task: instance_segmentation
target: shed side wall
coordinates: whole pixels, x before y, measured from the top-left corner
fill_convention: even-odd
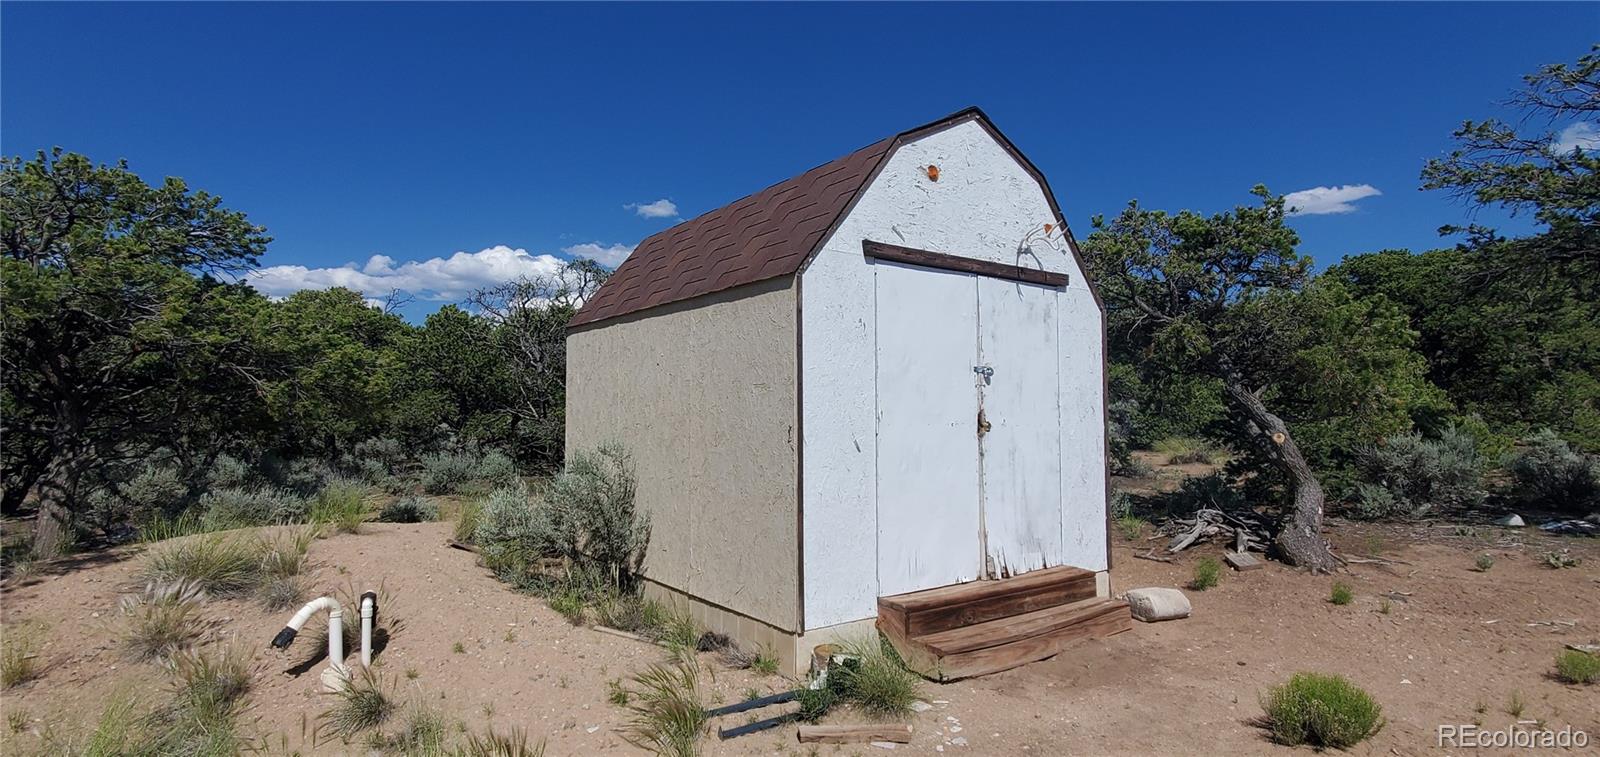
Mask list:
[[[573,332],[568,337],[566,444],[569,454],[613,439],[624,444],[633,456],[638,478],[637,502],[652,514],[652,535],[644,573],[654,581],[785,630],[799,631],[797,432],[796,279],[784,277],[689,300]]]
[[[892,536],[894,525],[877,523],[876,481],[875,294],[873,267],[862,258],[862,239],[1068,274],[1070,282],[1057,294],[1061,365],[1063,536],[1067,564],[1098,571],[1106,568],[1102,313],[1064,241],[1022,243],[1029,233],[1056,219],[1050,204],[1035,178],[977,122],[967,121],[900,146],[802,273],[803,417],[804,617],[808,630],[854,621],[876,615],[878,531]],[[928,180],[928,165],[939,166],[939,181]]]

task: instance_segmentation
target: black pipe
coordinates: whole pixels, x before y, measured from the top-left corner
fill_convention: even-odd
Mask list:
[[[794,700],[797,692],[791,690],[779,693],[713,709],[706,711],[707,717],[714,717],[742,712]]]
[[[292,642],[297,634],[295,629],[286,626],[277,634],[271,642],[271,646],[281,649],[286,649]]]
[[[719,729],[718,735],[720,739],[725,740],[776,727],[788,722],[794,718],[794,714],[788,714],[757,721],[730,729]]]

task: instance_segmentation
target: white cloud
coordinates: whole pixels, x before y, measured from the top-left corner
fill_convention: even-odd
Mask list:
[[[1578,122],[1567,127],[1560,132],[1552,146],[1555,151],[1564,155],[1569,153],[1576,147],[1586,152],[1600,151],[1600,129],[1594,124],[1586,122]]]
[[[1289,215],[1306,215],[1337,214],[1353,212],[1356,208],[1353,203],[1364,198],[1381,195],[1381,191],[1368,184],[1334,186],[1332,187],[1316,187],[1289,193],[1284,197],[1289,210]]]
[[[663,198],[649,203],[631,203],[624,205],[625,209],[633,210],[638,215],[645,218],[673,218],[678,216],[677,206],[671,200]]]
[[[633,250],[634,246],[619,244],[605,245],[599,242],[592,242],[563,247],[562,251],[574,257],[589,258],[608,267],[614,268],[621,264]]]
[[[381,298],[396,290],[430,301],[459,301],[477,289],[502,283],[519,277],[556,273],[564,263],[560,258],[549,254],[532,255],[523,249],[499,245],[474,252],[457,252],[446,258],[438,257],[396,265],[393,259],[384,255],[373,255],[363,265],[352,262],[339,267],[313,268],[296,265],[268,266],[249,273],[245,279],[259,291],[270,297],[282,297],[303,289],[348,288],[371,298]]]

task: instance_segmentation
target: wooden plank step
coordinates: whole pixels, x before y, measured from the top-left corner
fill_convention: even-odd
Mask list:
[[[1011,617],[913,638],[898,636],[886,627],[891,641],[911,668],[932,679],[946,681],[997,672],[1053,656],[1083,639],[1104,637],[1132,629],[1132,617],[1124,601],[1102,598],[1092,598]]]
[[[879,602],[880,616],[910,638],[1063,605],[1096,596],[1096,577],[1094,572],[1066,565],[1032,572],[1001,580],[978,581],[881,598]]]

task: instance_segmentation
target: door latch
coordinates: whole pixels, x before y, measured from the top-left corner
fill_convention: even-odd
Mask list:
[[[992,378],[994,371],[992,367],[988,365],[979,365],[973,367],[974,373],[983,377],[986,381]]]
[[[979,408],[977,418],[977,425],[978,435],[980,438],[986,435],[992,428],[991,424],[987,421],[984,409]]]

